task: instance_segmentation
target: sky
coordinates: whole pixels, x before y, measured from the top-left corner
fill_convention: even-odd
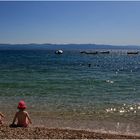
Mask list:
[[[0,1],[0,43],[6,43],[19,44],[34,43],[40,43],[67,44],[71,43],[82,44],[92,43],[97,44],[123,45],[140,45],[140,1],[86,1],[29,1]]]

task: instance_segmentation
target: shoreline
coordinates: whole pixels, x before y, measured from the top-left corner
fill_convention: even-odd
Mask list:
[[[41,127],[37,127],[19,128],[11,128],[7,125],[1,125],[0,128],[0,138],[3,139],[140,139],[140,135],[131,135],[111,133],[97,132],[85,130],[70,129],[62,128],[57,128]]]

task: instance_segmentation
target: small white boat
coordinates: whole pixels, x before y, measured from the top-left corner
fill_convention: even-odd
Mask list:
[[[59,50],[55,51],[55,54],[63,54],[63,51],[62,50]]]

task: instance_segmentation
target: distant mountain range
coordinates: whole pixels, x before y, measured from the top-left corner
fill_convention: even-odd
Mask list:
[[[112,45],[96,44],[46,44],[48,43],[44,44],[37,44],[31,43],[33,44],[0,44],[0,50],[37,50],[35,49],[40,50],[47,50],[47,49],[51,50],[62,49],[67,50],[65,49],[70,50],[72,50],[79,49],[77,50],[81,49],[79,50],[100,49],[140,49],[140,46],[132,45]]]

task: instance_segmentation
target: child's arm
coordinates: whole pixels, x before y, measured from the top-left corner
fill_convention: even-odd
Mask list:
[[[5,116],[0,112],[0,116],[3,117]]]
[[[15,123],[17,117],[17,113],[16,113],[13,120],[12,124],[16,124]]]
[[[25,112],[27,113],[27,117],[29,121],[30,124],[32,124],[32,122],[28,113],[29,112]]]

